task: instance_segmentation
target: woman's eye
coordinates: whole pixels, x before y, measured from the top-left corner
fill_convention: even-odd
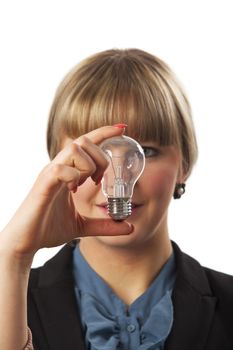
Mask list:
[[[155,148],[147,147],[142,147],[146,158],[155,157],[157,157],[160,153],[159,149]]]

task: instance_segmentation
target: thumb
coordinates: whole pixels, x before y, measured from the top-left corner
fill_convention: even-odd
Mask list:
[[[83,217],[79,217],[79,222],[78,224],[80,228],[79,231],[81,235],[81,236],[85,237],[86,236],[110,236],[127,235],[133,232],[134,228],[133,225],[126,221],[115,221],[111,219],[96,219],[85,217],[81,216]]]

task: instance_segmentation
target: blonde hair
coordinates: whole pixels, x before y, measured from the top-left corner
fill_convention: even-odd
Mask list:
[[[169,67],[160,59],[144,51],[137,49],[113,49],[98,53],[86,59],[76,66],[63,80],[57,90],[50,112],[47,133],[47,146],[50,157],[54,158],[60,149],[65,136],[75,138],[103,125],[111,125],[122,122],[128,125],[126,133],[140,142],[147,141],[156,141],[160,146],[173,145],[178,147],[181,152],[183,160],[183,170],[188,177],[197,158],[197,146],[190,105],[181,85]]]

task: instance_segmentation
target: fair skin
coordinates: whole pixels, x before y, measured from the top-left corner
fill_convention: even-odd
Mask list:
[[[100,236],[83,238],[80,242],[80,248],[81,252],[94,270],[103,278],[120,298],[128,305],[130,304],[145,291],[158,273],[170,255],[172,251],[171,243],[169,238],[167,226],[167,214],[168,206],[174,191],[175,185],[177,181],[181,181],[180,170],[181,158],[178,151],[175,147],[159,147],[155,142],[145,142],[142,144],[146,153],[146,163],[144,171],[136,184],[132,200],[134,208],[132,216],[128,218],[128,221],[133,224],[134,229],[131,235],[127,236],[106,237]],[[93,218],[98,217],[107,218],[106,201],[101,189],[101,185],[96,186],[89,178],[72,196],[75,207],[83,215],[88,215]]]
[[[105,218],[94,219],[83,217],[75,210],[70,197],[70,192],[86,181],[90,176],[95,182],[102,175],[108,163],[102,151],[95,145],[110,137],[121,135],[124,130],[110,126],[95,130],[77,139],[62,150],[40,173],[35,183],[20,207],[9,223],[0,234],[0,325],[0,350],[22,350],[27,342],[27,288],[30,269],[34,254],[43,247],[54,247],[70,241],[74,238],[95,235],[127,235],[133,230],[132,225],[126,222],[117,223],[112,220]]]
[[[27,315],[26,302],[27,286],[30,269],[34,254],[43,247],[53,247],[68,242],[77,237],[81,237],[80,249],[82,253],[90,264],[109,284],[113,289],[128,305],[144,291],[159,271],[171,253],[171,245],[168,237],[167,222],[167,210],[176,182],[180,180],[180,166],[181,162],[179,153],[174,147],[159,148],[161,153],[157,156],[147,158],[146,169],[136,185],[133,200],[137,206],[128,221],[116,222],[108,218],[104,208],[100,204],[105,201],[98,183],[108,164],[106,157],[97,145],[105,139],[122,134],[124,130],[116,127],[104,127],[93,131],[73,141],[64,140],[64,147],[50,164],[43,169],[25,200],[12,219],[0,234],[0,275],[2,279],[0,283],[0,346],[2,350],[22,349],[27,341]]]

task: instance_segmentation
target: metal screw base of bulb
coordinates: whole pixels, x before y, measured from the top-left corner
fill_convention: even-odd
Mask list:
[[[130,198],[119,198],[109,197],[108,200],[108,205],[107,207],[109,216],[113,219],[119,221],[121,221],[125,219],[131,215],[132,211],[132,207],[131,203]]]

